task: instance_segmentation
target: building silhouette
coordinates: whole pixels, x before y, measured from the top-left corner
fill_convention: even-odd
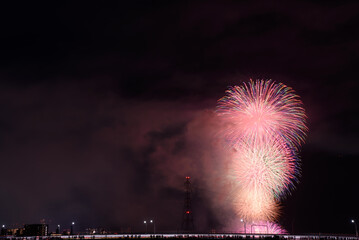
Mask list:
[[[47,236],[48,234],[48,225],[46,224],[25,224],[24,229],[24,236]]]

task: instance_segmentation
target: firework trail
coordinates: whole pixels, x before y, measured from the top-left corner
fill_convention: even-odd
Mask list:
[[[227,142],[236,152],[233,156],[232,164],[228,175],[236,186],[233,201],[237,214],[246,221],[265,222],[276,220],[280,208],[279,201],[294,185],[299,174],[299,170],[297,154],[301,145],[304,141],[307,129],[305,112],[299,97],[291,88],[279,83],[261,80],[252,81],[241,86],[232,87],[226,91],[226,95],[218,101],[217,113],[225,123],[223,134]]]

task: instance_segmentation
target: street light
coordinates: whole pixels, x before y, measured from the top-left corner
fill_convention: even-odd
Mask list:
[[[351,222],[354,223],[355,227],[356,235],[357,238],[358,236],[358,234],[357,225],[355,221],[355,220],[352,219]]]
[[[6,231],[4,223],[2,226],[0,235],[6,235]]]
[[[146,232],[145,232],[147,235],[147,221],[144,221],[144,223],[146,226]]]
[[[154,227],[153,231],[155,235],[155,224],[154,220],[150,220],[150,223],[153,223]]]
[[[246,235],[246,223],[243,219],[239,220],[244,223],[244,232]]]
[[[74,233],[74,228],[75,222],[72,222],[71,226],[71,230],[70,235],[73,235]]]
[[[57,225],[56,233],[59,234],[60,234],[60,225]]]

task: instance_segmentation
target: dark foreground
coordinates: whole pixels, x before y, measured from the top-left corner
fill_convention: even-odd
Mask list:
[[[34,236],[26,237],[4,236],[0,237],[1,239],[8,240],[21,240],[19,239],[28,240],[63,240],[70,239],[74,240],[91,239],[109,239],[113,240],[120,239],[129,239],[133,240],[138,239],[184,239],[188,240],[205,239],[240,239],[249,240],[253,239],[268,240],[359,240],[359,238],[354,236],[346,235],[289,235],[255,234],[192,234],[150,234],[113,234],[111,235],[78,235],[56,236]]]

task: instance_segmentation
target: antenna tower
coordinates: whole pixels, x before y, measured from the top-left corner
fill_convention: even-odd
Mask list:
[[[185,188],[185,193],[184,206],[182,224],[182,230],[185,232],[191,232],[194,230],[193,215],[191,204],[191,194],[192,190],[191,185],[190,178],[188,175],[184,184]]]

